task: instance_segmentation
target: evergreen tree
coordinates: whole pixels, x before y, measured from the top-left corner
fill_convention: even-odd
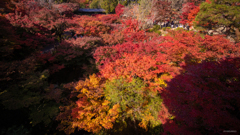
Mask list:
[[[229,35],[231,31],[235,32],[238,41],[240,37],[239,27],[240,29],[240,13],[239,15],[240,7],[240,0],[211,0],[206,2],[205,2],[200,5],[200,11],[196,17],[196,22],[197,20],[196,26],[199,26],[204,28],[213,29],[218,27],[221,25],[222,25],[228,28],[228,33]]]

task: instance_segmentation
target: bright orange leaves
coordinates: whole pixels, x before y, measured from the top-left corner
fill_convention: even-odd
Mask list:
[[[152,58],[149,56],[143,56],[136,54],[125,54],[127,53],[123,54],[123,59],[118,59],[115,61],[111,63],[107,63],[104,67],[100,72],[106,78],[110,79],[115,79],[121,76],[129,79],[134,77],[137,76],[144,79],[144,80],[148,80],[152,78],[156,77],[156,73],[161,71],[159,71],[153,70],[156,64],[156,61]],[[151,69],[152,67],[152,71]]]
[[[188,15],[188,23],[190,26],[194,24],[193,23],[195,20],[195,18],[200,10],[199,6],[195,7],[197,8],[192,9]]]
[[[170,74],[173,77],[180,73],[181,68],[179,67],[189,64],[195,64],[199,63],[204,60],[213,61],[219,60],[224,57],[234,56],[238,56],[239,54],[237,47],[232,45],[228,40],[223,38],[219,36],[205,36],[205,40],[198,34],[193,33],[195,32],[188,32],[181,30],[179,31],[169,31],[169,36],[164,37],[163,41],[159,43],[153,42],[148,42],[144,44],[125,43],[121,45],[118,45],[110,47],[106,47],[98,48],[94,54],[96,59],[97,63],[102,64],[99,68],[102,76],[108,79],[114,79],[122,77],[130,79],[135,77],[139,77],[151,84],[153,82],[150,80],[160,77],[161,74],[166,73]],[[231,54],[228,53],[231,52]]]
[[[82,22],[80,22],[80,26],[84,28],[84,34],[88,36],[99,36],[99,34],[103,34],[108,32],[110,29],[111,28],[105,25],[101,22],[97,21],[94,21],[82,20]]]
[[[104,99],[104,95],[103,90],[104,85],[103,85],[105,81],[94,74],[84,81],[79,81],[75,86],[75,90],[72,91],[75,92],[80,93],[76,96],[79,98],[76,102],[76,106],[72,108],[71,117],[72,115],[71,120],[65,120],[71,123],[69,126],[73,129],[75,128],[82,129],[86,130],[86,131],[95,133],[99,132],[102,128],[108,129],[112,128],[113,124],[118,117],[118,111],[119,105],[115,104],[111,109],[109,105],[110,102],[108,100]],[[61,118],[61,115],[59,115],[59,119],[62,119],[62,122],[64,122],[64,118]],[[66,131],[69,131],[70,130],[65,130],[67,134],[71,133]],[[64,128],[67,129],[69,128]]]

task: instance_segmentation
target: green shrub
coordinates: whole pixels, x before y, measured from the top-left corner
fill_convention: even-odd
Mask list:
[[[100,4],[99,0],[93,0],[90,5],[89,7],[93,9],[96,8],[100,8]]]
[[[82,8],[86,8],[86,5],[83,3],[79,3],[79,7]]]
[[[130,119],[133,121],[141,121],[138,125],[142,128],[147,129],[147,127],[153,128],[160,125],[161,124],[159,120],[158,119],[158,115],[161,108],[162,101],[163,100],[159,97],[158,92],[153,92],[152,90],[148,89],[146,83],[145,83],[141,80],[139,78],[135,78],[130,82],[129,82],[125,79],[121,78],[119,79],[115,79],[106,83],[104,92],[105,92],[106,99],[110,101],[112,105],[119,104],[120,106],[121,111],[119,119],[123,121]]]
[[[154,32],[156,30],[160,30],[161,29],[160,25],[154,25],[153,28]]]
[[[174,30],[178,31],[181,30],[185,30],[183,28],[179,27],[178,27]]]
[[[154,25],[153,28],[149,29],[149,32],[154,32],[159,34],[160,36],[161,34],[161,32],[159,30],[162,28],[158,25]]]
[[[171,29],[171,27],[166,27],[166,29]]]
[[[161,31],[156,31],[157,34],[161,35]]]

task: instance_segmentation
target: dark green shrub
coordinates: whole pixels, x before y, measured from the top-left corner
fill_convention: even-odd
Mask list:
[[[158,25],[154,25],[153,28],[149,29],[149,32],[154,32],[159,34],[160,36],[161,34],[161,32],[159,30],[162,28]]]

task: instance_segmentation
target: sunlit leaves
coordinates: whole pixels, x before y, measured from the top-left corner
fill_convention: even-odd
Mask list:
[[[106,88],[104,90],[106,98],[107,99],[112,103],[110,104],[119,104],[121,112],[119,116],[121,120],[125,121],[128,117],[129,118],[134,121],[138,120],[139,122],[140,120],[139,126],[147,130],[148,126],[152,128],[161,124],[159,120],[158,119],[158,113],[161,108],[161,99],[158,95],[158,92],[154,92],[148,88],[144,82],[138,78],[135,78],[130,81],[127,81],[129,80],[122,78],[118,78],[120,79],[115,79],[107,82],[106,84]]]
[[[120,4],[118,4],[115,9],[115,11],[116,15],[121,16],[119,15],[123,14],[123,10],[124,6]]]
[[[115,62],[109,63],[108,62],[100,72],[104,77],[110,79],[114,79],[123,76],[126,78],[130,78],[129,79],[134,77],[137,76],[144,79],[144,80],[149,79],[156,77],[156,73],[154,73],[158,71],[150,71],[151,67],[155,67],[156,63],[151,57],[145,56],[141,56],[137,54],[132,55],[128,54],[124,54],[123,57],[125,59],[117,59]]]
[[[201,36],[192,32],[178,31],[169,31],[169,36],[164,37],[159,43],[157,40],[144,43],[136,44],[129,42],[123,44],[110,47],[101,47],[96,50],[94,55],[97,63],[101,64],[100,71],[104,77],[111,79],[116,78],[123,76],[126,78],[131,78],[137,76],[145,80],[149,80],[152,78],[156,78],[158,74],[166,72],[172,75],[180,73],[178,67],[183,64],[192,64],[201,62],[203,60],[215,61],[220,59],[224,57],[234,56],[238,56],[239,54],[238,46],[233,45],[226,39],[222,37],[218,36],[205,36],[205,39],[202,39]]]
[[[188,23],[190,26],[193,25],[194,20],[195,22],[195,17],[196,17],[200,9],[199,10],[199,6],[196,7],[190,11],[190,13],[188,15]]]
[[[110,102],[104,98],[104,94],[103,90],[104,86],[104,80],[98,77],[94,74],[84,81],[80,81],[76,84],[75,89],[73,92],[77,92],[79,93],[77,97],[80,98],[76,102],[76,107],[72,108],[71,116],[72,116],[70,120],[68,119],[62,118],[63,116],[60,114],[58,117],[59,120],[65,121],[69,121],[70,125],[67,126],[74,128],[83,129],[90,132],[96,133],[103,129],[103,128],[108,129],[112,128],[113,124],[115,121],[119,116],[118,114],[119,110],[119,106],[118,104],[114,104],[111,109],[109,104]],[[68,133],[68,130],[66,130],[66,133]],[[68,117],[69,116],[64,116],[64,117]]]
[[[189,17],[190,11],[191,13],[193,9],[194,10],[198,7],[194,5],[196,4],[192,3],[188,2],[188,3],[183,4],[182,9],[182,16],[180,16],[181,18],[180,24],[181,23],[185,25],[187,23],[189,23]]]
[[[101,47],[96,50],[94,55],[97,63],[100,64],[99,67],[101,75],[114,83],[111,87],[108,87],[112,100],[111,101],[119,100],[123,104],[126,102],[122,101],[130,96],[125,96],[124,92],[121,94],[117,94],[116,89],[120,89],[122,85],[116,83],[118,80],[123,84],[124,81],[120,81],[123,77],[127,81],[126,87],[137,78],[141,78],[148,86],[145,90],[147,91],[151,90],[160,92],[164,98],[167,92],[166,88],[171,87],[168,83],[170,81],[175,77],[182,73],[188,73],[183,67],[191,65],[196,65],[205,60],[208,61],[218,61],[227,57],[239,57],[239,45],[230,43],[228,40],[221,36],[205,36],[203,39],[199,34],[192,32],[187,32],[183,30],[177,31],[169,31],[168,35],[162,39],[137,44],[135,43],[129,42],[109,47]],[[168,101],[171,101],[171,97],[165,97],[166,103],[159,105],[163,108],[157,112],[161,123],[165,124],[170,121],[173,123],[174,116],[172,114],[169,110]],[[147,111],[139,118],[142,120],[139,124],[142,128],[146,128],[146,121],[153,119],[150,114],[149,116]],[[134,112],[130,110],[126,112],[128,116]],[[176,86],[175,90],[177,91],[181,89]],[[125,88],[118,91],[124,91],[128,89]],[[189,97],[198,97],[194,94]],[[189,86],[187,81],[185,85]],[[123,106],[124,110],[128,108]],[[180,81],[186,81],[185,79]],[[181,97],[181,94],[177,95]],[[120,95],[124,95],[122,98]],[[180,109],[175,111],[180,111]]]
[[[107,26],[102,23],[103,22],[88,20],[90,21],[86,20],[82,20],[82,22],[80,22],[80,26],[84,28],[84,34],[88,36],[99,36],[99,34],[103,34],[107,33],[110,29],[111,28]]]
[[[121,31],[115,30],[117,31],[113,31],[109,34],[102,34],[101,36],[105,44],[110,45],[115,45],[121,43],[125,42],[124,41],[124,35]]]

